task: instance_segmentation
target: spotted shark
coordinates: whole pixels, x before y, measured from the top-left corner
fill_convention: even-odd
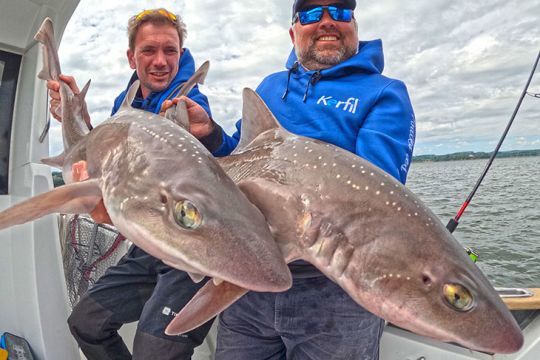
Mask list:
[[[65,83],[60,82],[61,105],[65,154],[45,161],[62,167],[66,185],[28,199],[0,213],[0,229],[34,220],[51,213],[89,213],[102,201],[112,222],[122,234],[148,253],[174,267],[188,272],[196,282],[206,276],[213,277],[215,282],[225,281],[256,291],[284,291],[292,285],[291,275],[264,217],[224,171],[211,154],[186,130],[161,116],[132,108],[131,104],[138,88],[138,83],[131,87],[119,112],[90,131],[84,122],[84,97],[87,90],[75,95]],[[61,73],[51,19],[46,19],[35,37],[44,47],[44,64],[40,78],[58,80]],[[76,182],[71,169],[82,161],[86,165],[87,180]]]
[[[308,261],[341,287],[359,304],[372,313],[404,329],[443,341],[457,343],[471,349],[494,353],[509,353],[517,351],[523,345],[523,336],[518,325],[489,282],[438,218],[409,190],[391,176],[362,158],[331,144],[292,134],[282,127],[255,91],[245,89],[243,96],[243,112],[240,143],[231,156],[220,159],[220,165],[264,215],[286,262],[302,259]],[[248,291],[224,282],[218,285],[208,282],[181,311],[165,330],[170,335],[186,332],[216,315]]]

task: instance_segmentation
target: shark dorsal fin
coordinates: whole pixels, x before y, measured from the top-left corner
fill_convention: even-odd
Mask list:
[[[198,84],[203,84],[209,69],[209,61],[205,61],[189,79],[184,83],[176,97],[187,96],[192,89]],[[189,131],[189,119],[185,102],[181,101],[176,106],[174,105],[172,106],[165,112],[164,117],[174,122]]]
[[[132,104],[134,100],[139,89],[140,82],[141,81],[137,80],[133,82],[133,83],[128,90],[126,94],[123,102],[120,108],[125,110],[130,109],[132,108],[131,104]]]
[[[207,59],[197,70],[183,85],[176,97],[186,96],[197,84],[204,84],[204,82],[208,72],[210,63]]]
[[[243,92],[243,107],[241,129],[241,137],[238,145],[233,153],[239,153],[256,138],[259,134],[272,129],[282,129],[282,128],[278,121],[264,102],[254,90],[247,88],[245,88]]]

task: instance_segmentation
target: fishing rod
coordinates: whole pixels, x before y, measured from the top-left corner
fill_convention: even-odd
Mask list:
[[[488,162],[484,170],[475,185],[472,191],[462,205],[456,216],[449,221],[446,227],[452,234],[459,224],[459,221],[465,210],[471,202],[479,187],[482,182],[483,181],[503,143],[510,128],[511,127],[525,96],[528,95],[536,98],[540,98],[540,93],[529,93],[528,89],[539,62],[540,58],[540,52],[539,52],[530,75],[516,107],[506,128]],[[478,256],[472,248],[466,248],[467,252],[475,262]]]

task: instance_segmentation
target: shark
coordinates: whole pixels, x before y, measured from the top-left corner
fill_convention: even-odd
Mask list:
[[[188,272],[195,282],[206,276],[212,277],[216,283],[225,281],[256,291],[284,291],[292,285],[291,275],[264,217],[219,165],[213,156],[185,129],[159,115],[132,108],[131,104],[138,88],[138,82],[130,88],[123,105],[117,113],[90,131],[84,120],[86,106],[84,98],[89,84],[77,95],[66,84],[60,81],[61,106],[64,153],[56,157],[45,159],[45,163],[61,167],[66,185],[33,197],[0,212],[0,229],[34,220],[51,213],[89,213],[102,202],[116,228],[131,241],[153,256],[178,269]],[[35,37],[44,47],[44,64],[39,78],[59,80],[60,69],[52,22],[47,17]],[[87,174],[84,181],[76,181],[73,170],[79,162],[84,162]],[[195,74],[196,81],[188,81],[187,87],[191,87],[204,76],[208,66]],[[187,94],[190,89],[182,89],[180,93]],[[236,263],[243,263],[240,269]]]
[[[492,353],[510,353],[518,351],[523,343],[523,336],[517,323],[488,280],[466,254],[462,247],[430,209],[413,193],[387,173],[356,155],[331,144],[293,134],[284,129],[255,91],[245,88],[243,95],[243,110],[240,142],[232,154],[219,160],[220,165],[264,215],[286,262],[302,259],[309,262],[341,287],[359,304],[372,313],[404,329],[442,341],[457,343],[467,348]],[[166,333],[170,335],[186,332],[221,312],[249,291],[225,282],[218,284],[208,282],[166,327]]]

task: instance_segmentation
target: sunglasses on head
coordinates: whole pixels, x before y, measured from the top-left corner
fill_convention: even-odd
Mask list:
[[[153,9],[149,10],[144,10],[135,16],[135,19],[137,22],[140,21],[150,14],[158,13],[166,17],[172,22],[176,22],[177,18],[176,15],[164,9]]]
[[[321,21],[325,9],[327,10],[331,18],[335,21],[346,22],[351,22],[353,15],[353,10],[330,5],[331,6],[318,6],[310,9],[299,11],[296,13],[293,19],[293,24],[297,21],[304,25],[315,23]]]

